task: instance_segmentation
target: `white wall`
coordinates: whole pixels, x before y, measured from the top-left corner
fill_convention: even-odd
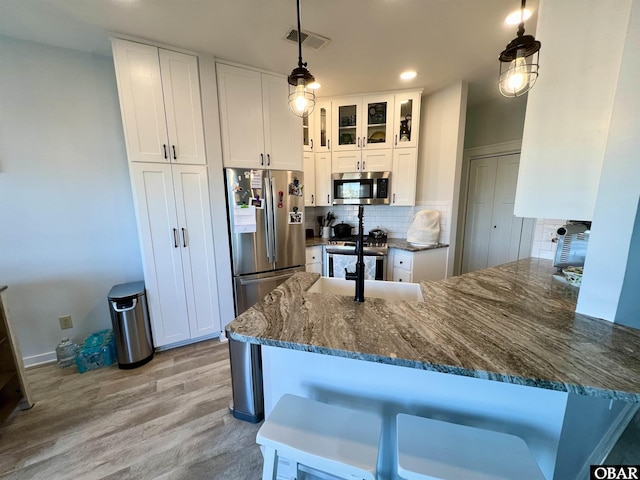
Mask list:
[[[141,262],[112,59],[8,38],[0,36],[0,126],[0,225],[0,283],[8,285],[7,297],[22,352],[27,364],[50,360],[61,336],[69,335],[77,341],[94,331],[111,326],[106,296],[113,285],[142,279]],[[72,314],[74,329],[61,331],[57,316]]]
[[[541,0],[536,35],[542,43],[540,59],[540,76],[528,96],[515,208],[515,215],[538,218],[565,218],[579,220],[592,220],[609,125],[631,0],[604,2],[600,0]]]
[[[526,109],[527,95],[514,98],[502,98],[469,107],[466,114],[466,123],[464,148],[466,149],[504,143],[522,139],[522,134]]]
[[[449,202],[450,208],[448,231],[444,233],[450,244],[447,271],[448,277],[453,274],[453,256],[455,250],[459,196],[465,129],[466,110],[468,86],[463,82],[459,82],[423,98],[421,110],[421,127],[418,166],[416,204],[428,204],[432,202]]]
[[[599,185],[583,280],[576,311],[640,328],[640,302],[636,294],[640,289],[640,278],[638,272],[640,268],[638,229],[638,208],[640,196],[640,134],[640,94],[637,89],[640,72],[640,0],[634,0],[628,27],[624,29],[626,34],[624,52],[622,59],[613,109]]]

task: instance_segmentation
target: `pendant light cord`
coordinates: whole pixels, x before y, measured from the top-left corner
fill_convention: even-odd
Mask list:
[[[301,23],[300,4],[300,0],[297,0],[297,16],[298,36],[299,58],[298,63],[298,67],[303,68],[301,67],[306,67],[306,63],[303,63],[302,58],[302,52],[301,27]]]
[[[526,0],[522,0],[521,5],[521,21],[519,24],[517,34],[518,38],[523,36],[525,31],[524,26],[524,13],[526,5]]]

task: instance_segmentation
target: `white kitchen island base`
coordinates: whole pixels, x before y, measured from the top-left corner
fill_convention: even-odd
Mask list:
[[[379,479],[395,479],[395,417],[397,413],[405,413],[517,435],[525,440],[546,478],[567,480],[584,476],[590,464],[600,462],[608,452],[608,445],[615,441],[637,407],[635,404],[532,387],[340,357],[262,345],[265,412],[267,417],[278,399],[286,393],[382,415],[383,427],[378,468]]]

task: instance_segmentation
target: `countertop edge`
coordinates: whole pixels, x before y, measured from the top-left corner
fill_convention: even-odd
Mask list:
[[[240,342],[288,349],[293,350],[377,363],[461,376],[485,380],[495,381],[517,385],[589,396],[635,403],[640,401],[640,395],[622,391],[610,390],[599,388],[516,376],[452,366],[391,357],[316,346],[243,335],[228,330],[227,335],[232,339]]]

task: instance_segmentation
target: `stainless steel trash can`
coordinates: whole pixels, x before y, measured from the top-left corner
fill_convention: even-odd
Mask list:
[[[113,328],[118,364],[121,369],[132,369],[143,365],[151,360],[154,352],[145,292],[144,282],[140,281],[113,286],[108,296],[110,310]]]
[[[228,339],[230,360],[232,387],[232,405],[230,409],[232,414],[235,418],[253,423],[258,423],[264,419],[264,408],[262,375],[261,346],[237,341],[230,338]]]

